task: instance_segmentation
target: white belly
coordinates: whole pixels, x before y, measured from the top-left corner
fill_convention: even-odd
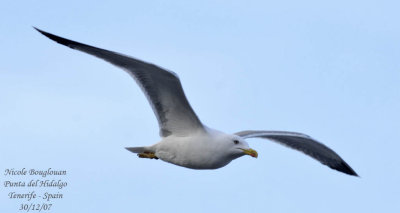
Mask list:
[[[230,159],[225,156],[221,155],[221,151],[218,145],[218,141],[214,141],[209,137],[204,137],[204,135],[201,135],[197,137],[174,137],[174,136],[166,138],[154,146],[155,155],[162,160],[170,163],[188,168],[195,169],[215,169],[220,168],[230,163],[232,159]]]

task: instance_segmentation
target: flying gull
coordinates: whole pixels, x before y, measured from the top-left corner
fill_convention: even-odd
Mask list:
[[[351,175],[358,176],[354,170],[336,153],[328,147],[305,134],[283,131],[257,131],[251,130],[228,134],[205,126],[196,115],[186,98],[179,79],[175,73],[164,69],[156,65],[152,64],[118,53],[77,42],[57,36],[35,28],[39,32],[50,39],[65,46],[93,55],[121,68],[131,75],[145,94],[157,118],[160,131],[161,141],[151,146],[125,148],[136,154],[141,158],[158,159],[180,166],[193,169],[217,169],[225,166],[233,160],[242,156],[247,155],[257,158],[258,154],[255,150],[251,149],[245,139],[250,138],[261,138],[273,141],[304,153],[335,170]]]

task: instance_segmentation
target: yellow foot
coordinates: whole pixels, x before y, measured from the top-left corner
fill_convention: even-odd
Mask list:
[[[143,152],[145,153],[141,153],[137,154],[139,158],[143,158],[156,159],[160,159],[154,154],[156,153],[148,152]]]

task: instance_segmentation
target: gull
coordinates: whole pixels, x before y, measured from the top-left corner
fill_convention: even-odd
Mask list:
[[[161,141],[151,146],[133,147],[127,147],[126,149],[137,154],[139,158],[158,159],[180,166],[193,169],[217,169],[225,166],[235,159],[247,155],[257,158],[258,154],[255,150],[251,149],[245,139],[252,138],[260,138],[269,140],[299,151],[315,159],[326,166],[349,175],[358,176],[354,170],[337,154],[333,150],[307,135],[301,133],[282,131],[264,131],[252,130],[242,131],[232,134],[228,134],[208,127],[200,121],[186,98],[180,81],[177,74],[150,63],[145,62],[119,53],[91,46],[54,35],[36,28],[34,29],[55,42],[102,59],[126,71],[138,84],[146,96],[158,121]]]

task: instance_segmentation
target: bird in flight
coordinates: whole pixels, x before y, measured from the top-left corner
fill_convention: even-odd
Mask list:
[[[233,160],[245,155],[257,158],[258,154],[255,150],[251,149],[245,139],[252,138],[261,138],[270,140],[302,152],[331,168],[349,175],[358,176],[354,170],[336,153],[328,147],[307,135],[301,133],[282,131],[276,131],[252,130],[242,131],[232,134],[228,134],[208,127],[202,123],[193,110],[185,96],[180,80],[176,74],[153,64],[149,63],[115,52],[91,46],[54,35],[36,28],[39,32],[55,42],[100,58],[126,71],[138,84],[146,96],[153,110],[158,121],[161,141],[151,146],[129,147],[125,149],[137,154],[139,158],[158,159],[180,166],[193,169],[217,169],[225,166]]]

